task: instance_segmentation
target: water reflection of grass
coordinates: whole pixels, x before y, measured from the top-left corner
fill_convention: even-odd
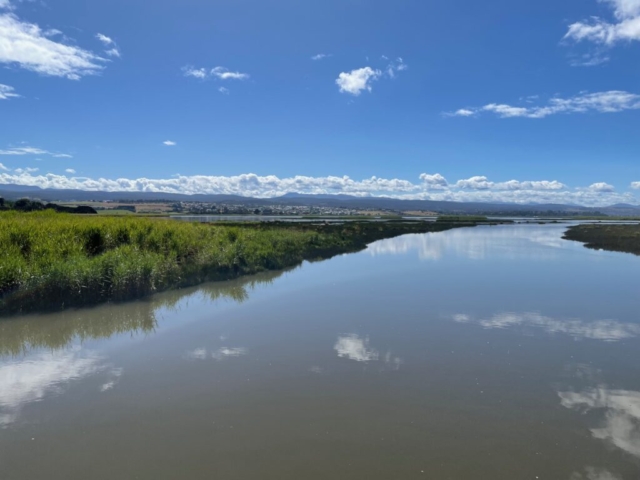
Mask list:
[[[222,282],[213,282],[204,284],[196,288],[173,290],[138,301],[107,305],[42,315],[25,316],[15,319],[0,321],[0,356],[13,356],[25,354],[34,349],[45,348],[51,350],[57,350],[68,347],[71,343],[105,338],[128,332],[132,334],[149,334],[154,332],[158,325],[157,312],[162,309],[174,310],[180,301],[194,294],[199,294],[207,301],[214,302],[225,298],[240,303],[248,299],[251,291],[258,286],[272,283],[283,271],[274,271]]]
[[[142,297],[154,292],[201,283],[205,281],[235,278],[243,275],[295,266],[306,260],[324,259],[339,254],[361,250],[370,242],[403,234],[447,230],[454,225],[419,222],[391,222],[387,223],[351,222],[339,225],[275,223],[201,224],[157,219],[122,217],[85,217],[47,212],[30,213],[0,212],[0,314],[87,305]]]
[[[630,253],[640,255],[640,225],[620,225],[598,224],[596,225],[581,225],[572,227],[568,229],[564,236],[565,239],[583,242],[587,248],[598,249]]]

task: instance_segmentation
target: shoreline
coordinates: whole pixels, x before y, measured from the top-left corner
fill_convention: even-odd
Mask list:
[[[621,225],[601,224],[588,224],[570,227],[565,233],[563,237],[564,239],[583,243],[586,248],[598,250],[602,250],[640,255],[640,225],[636,224]]]

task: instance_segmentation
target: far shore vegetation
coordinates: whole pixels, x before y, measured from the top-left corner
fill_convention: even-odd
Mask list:
[[[412,233],[438,232],[474,223],[406,221],[373,222],[359,221],[331,224],[316,222],[302,224],[280,222],[258,223],[227,223],[205,224],[133,216],[111,217],[95,215],[73,215],[49,210],[28,213],[11,211],[0,212],[0,314],[59,309],[142,297],[155,292],[197,284],[205,281],[231,279],[244,275],[296,266],[305,260],[320,260],[339,254],[359,251],[372,241]]]
[[[623,225],[607,224],[587,224],[572,227],[568,229],[564,236],[565,239],[583,242],[587,248],[598,249],[636,254],[640,256],[640,225],[636,224]]]

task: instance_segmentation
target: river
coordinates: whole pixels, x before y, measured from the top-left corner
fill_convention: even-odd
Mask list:
[[[159,294],[141,301],[0,321],[0,476],[1,480],[150,479],[261,479],[608,480],[638,479],[640,465],[640,256],[584,249],[581,244],[562,240],[563,225],[509,225],[458,229],[440,233],[406,236],[373,243],[367,250],[287,271]]]

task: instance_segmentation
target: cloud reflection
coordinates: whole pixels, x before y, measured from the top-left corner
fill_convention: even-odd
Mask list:
[[[106,367],[102,363],[102,358],[91,352],[86,352],[79,349],[69,351],[41,353],[20,361],[16,360],[10,361],[0,366],[0,426],[9,424],[17,420],[20,410],[26,404],[42,400],[48,394],[58,392],[62,386],[102,370]]]
[[[607,470],[603,469],[599,469],[591,467],[587,467],[583,473],[576,472],[570,476],[570,480],[622,480],[622,478],[614,474]]]
[[[492,253],[512,258],[518,255],[523,255],[548,258],[556,255],[555,249],[564,248],[578,248],[569,242],[562,239],[562,235],[566,227],[551,225],[542,226],[536,225],[508,225],[510,226],[481,227],[456,229],[443,232],[409,235],[379,241],[369,245],[367,250],[371,256],[388,255],[398,255],[414,253],[422,260],[438,260],[446,256],[454,256],[478,260],[484,259]],[[532,249],[532,243],[542,248]]]
[[[634,456],[640,458],[640,391],[614,390],[603,387],[599,387],[581,392],[559,392],[561,403],[564,407],[585,413],[594,411],[601,415],[601,427],[591,429],[592,437],[606,441]]]
[[[215,360],[223,360],[227,358],[237,357],[248,354],[247,348],[237,347],[232,348],[224,347],[214,351],[210,351],[205,348],[201,347],[188,352],[187,351],[186,357],[194,360],[204,360],[208,358],[211,358]]]
[[[346,358],[354,361],[366,363],[379,361],[385,365],[384,369],[399,370],[404,361],[399,357],[395,356],[391,351],[388,351],[382,356],[377,349],[372,348],[368,337],[361,337],[355,334],[339,336],[334,348],[340,358]]]
[[[517,327],[531,327],[541,329],[550,334],[565,334],[577,339],[589,339],[613,342],[640,335],[640,325],[612,320],[585,321],[577,319],[556,319],[534,312],[517,313],[513,312],[503,312],[486,319],[476,319],[466,314],[457,314],[452,316],[452,320],[458,323],[467,323],[479,325],[486,329],[503,329]]]
[[[368,362],[378,360],[380,354],[374,349],[370,348],[368,338],[362,338],[355,334],[339,336],[334,348],[340,358],[347,358],[359,362]]]

